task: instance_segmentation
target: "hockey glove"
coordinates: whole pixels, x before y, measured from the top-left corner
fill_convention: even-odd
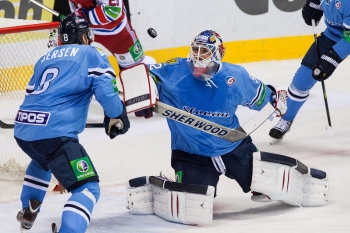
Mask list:
[[[336,52],[332,49],[330,51],[326,52],[322,55],[318,61],[318,63],[313,67],[312,72],[313,70],[312,75],[315,80],[319,81],[323,81],[330,77],[339,64],[343,61],[342,60]]]
[[[287,109],[287,91],[279,88],[280,87],[270,85],[266,85],[272,90],[272,94],[271,101],[273,106],[275,107],[277,114],[276,116],[279,117],[283,116],[286,113]]]
[[[130,123],[126,112],[126,108],[124,106],[122,114],[116,118],[109,118],[109,117],[105,115],[104,120],[104,125],[106,134],[111,138],[109,139],[113,139],[118,135],[126,133],[130,127]]]
[[[146,109],[134,112],[135,116],[138,117],[142,117],[146,118],[146,119],[151,117],[153,116],[153,112],[151,108],[147,108],[149,109]]]
[[[302,15],[306,24],[310,26],[312,26],[312,19],[316,20],[315,21],[315,25],[317,26],[323,15],[323,10],[322,12],[320,0],[307,0],[302,10]]]

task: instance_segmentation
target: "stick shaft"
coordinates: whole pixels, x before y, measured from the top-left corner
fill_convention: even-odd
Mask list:
[[[65,16],[54,10],[34,0],[28,0],[31,2],[44,9],[45,10],[58,17],[61,19],[63,19]]]
[[[322,80],[321,82],[323,93],[324,100],[326,109],[328,124],[331,128],[331,122],[330,114],[329,110],[327,96],[324,81]],[[314,37],[315,44],[316,50],[317,60],[319,57],[318,48],[317,37],[316,30],[315,21],[316,20],[312,19],[312,25]]]

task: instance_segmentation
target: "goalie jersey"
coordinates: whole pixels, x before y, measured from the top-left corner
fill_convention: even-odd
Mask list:
[[[231,128],[237,128],[241,126],[235,113],[239,105],[247,107],[254,110],[260,110],[271,101],[272,91],[266,85],[256,78],[249,75],[247,71],[241,66],[223,62],[218,72],[209,81],[203,81],[195,78],[192,74],[188,66],[186,59],[180,58],[176,58],[160,64],[148,65],[151,76],[155,79],[159,93],[160,101],[172,106],[224,126]],[[175,121],[167,119],[168,125],[171,132],[171,144],[172,150],[179,150],[194,154],[202,155],[210,157],[219,156],[228,153],[237,147],[241,141],[235,142],[230,142],[190,127]]]
[[[115,73],[106,56],[101,50],[92,46],[71,44],[60,46],[49,52],[40,59],[36,64],[34,68],[34,72],[26,88],[26,93],[25,98],[15,118],[15,126],[14,133],[17,138],[28,141],[64,136],[78,138],[78,134],[82,132],[86,124],[89,106],[93,95],[103,108],[106,115],[112,118],[119,116],[122,112],[123,106],[119,98]]]

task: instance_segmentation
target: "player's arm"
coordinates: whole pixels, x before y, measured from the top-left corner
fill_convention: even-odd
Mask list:
[[[338,66],[350,53],[350,5],[348,5],[348,9],[344,8],[342,13],[346,16],[343,20],[343,30],[342,39],[335,44],[330,50],[325,52],[324,54],[319,54],[321,55],[317,63],[313,69],[313,76],[317,81],[321,81],[325,80],[330,77],[335,70]]]
[[[88,76],[92,81],[92,89],[97,100],[103,108],[105,115],[104,122],[106,134],[112,139],[118,135],[126,133],[130,127],[130,123],[127,114],[126,109],[123,103],[119,98],[118,89],[116,85],[116,77],[115,72],[108,61],[107,56],[99,49],[92,46],[89,49],[88,63],[89,65],[88,72]],[[119,122],[112,119],[117,119],[121,121],[120,124],[122,125],[115,124]]]
[[[280,88],[276,86],[270,85],[266,85],[258,79],[252,76],[242,67],[242,72],[244,80],[244,84],[241,91],[242,95],[242,105],[255,110],[260,110],[267,104],[271,104],[275,107],[278,112],[277,116],[281,116],[284,115],[287,109],[286,100],[287,102],[287,91]]]
[[[105,25],[118,20],[120,18],[125,14],[123,5],[123,1],[114,1],[115,4],[104,4],[97,6],[93,8],[92,7],[88,9],[86,8],[78,8],[74,6],[75,5],[70,3],[70,6],[71,10],[75,11],[76,13],[81,15],[88,20],[89,24],[94,25]]]

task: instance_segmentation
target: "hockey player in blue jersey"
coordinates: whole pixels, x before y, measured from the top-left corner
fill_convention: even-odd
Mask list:
[[[302,60],[300,68],[297,71],[288,89],[288,99],[287,101],[288,109],[286,113],[270,131],[269,134],[272,138],[272,144],[281,141],[284,135],[289,131],[294,120],[299,110],[308,99],[310,91],[317,81],[323,81],[330,77],[338,66],[350,53],[350,2],[345,0],[307,0],[305,5],[302,10],[302,15],[306,24],[312,26],[312,20],[315,20],[317,26],[323,15],[326,26],[326,28],[317,39],[317,49],[315,43],[312,44]]]
[[[172,118],[166,120],[171,134],[171,165],[176,175],[176,181],[189,185],[213,186],[216,190],[220,174],[236,180],[244,192],[254,191],[252,199],[258,201],[278,200],[293,205],[311,206],[327,204],[328,189],[323,186],[329,182],[325,172],[317,170],[317,178],[313,177],[306,166],[301,169],[295,159],[287,156],[258,151],[250,136],[234,142],[225,140],[189,126],[185,121],[192,119],[184,117],[179,113],[172,112]],[[283,115],[286,110],[286,91],[270,85],[266,85],[258,79],[252,76],[241,66],[221,61],[224,55],[225,51],[220,35],[213,30],[207,30],[198,34],[192,42],[188,59],[182,58],[176,58],[160,64],[148,65],[148,72],[151,74],[144,78],[135,71],[130,72],[130,78],[123,75],[126,71],[122,71],[120,76],[123,84],[126,103],[129,112],[133,96],[142,96],[132,92],[137,89],[135,83],[139,86],[144,79],[148,79],[150,84],[154,80],[156,86],[155,90],[151,89],[149,96],[159,96],[158,100],[163,103],[226,127],[236,129],[241,126],[236,114],[238,106],[242,106],[259,111],[271,104],[276,108],[279,114]],[[136,197],[134,203],[132,196],[143,191],[149,193],[146,182],[140,182],[143,186],[131,184],[128,190],[129,207],[132,213],[146,212],[155,214],[170,221],[194,224],[209,224],[212,217],[211,201],[208,194],[187,197],[187,193],[180,194],[179,190],[170,195],[170,190],[158,191],[153,194],[153,200],[145,196],[142,200]],[[316,182],[324,183],[320,186],[316,185],[310,188],[320,187],[323,198],[309,193],[308,184]],[[152,116],[149,109],[144,110],[140,107],[137,115],[147,118]],[[144,204],[152,201],[153,205],[146,209]],[[133,78],[138,78],[143,80],[132,83]],[[303,193],[310,196],[304,198]],[[132,94],[128,97],[129,89]],[[168,200],[162,196],[168,196]],[[199,206],[195,205],[198,200]]]
[[[81,17],[72,14],[65,17],[60,23],[58,31],[61,45],[46,54],[36,63],[33,74],[26,88],[26,95],[16,117],[15,122],[14,136],[20,148],[32,159],[26,171],[21,195],[22,209],[17,216],[22,231],[31,229],[44,199],[52,173],[64,188],[72,194],[63,209],[60,233],[84,233],[88,227],[93,209],[100,196],[99,178],[94,166],[86,151],[78,140],[78,136],[84,129],[86,123],[89,106],[93,95],[103,108],[105,113],[104,123],[106,132],[111,139],[128,131],[130,124],[123,103],[119,100],[118,90],[115,85],[116,75],[105,54],[100,50],[90,45],[93,35],[87,22]],[[110,124],[117,121],[120,125]]]

